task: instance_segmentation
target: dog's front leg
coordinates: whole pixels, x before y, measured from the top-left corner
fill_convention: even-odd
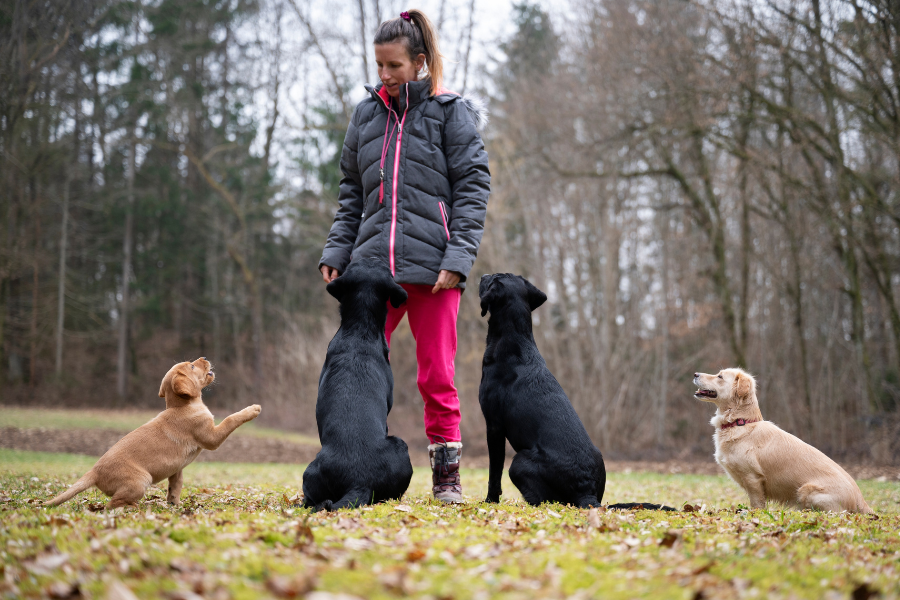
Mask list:
[[[749,496],[751,508],[756,509],[764,509],[766,506],[765,480],[762,476],[754,475],[745,475],[741,482]]]
[[[195,435],[197,442],[203,449],[210,450],[215,450],[224,442],[231,433],[241,425],[254,419],[260,414],[262,408],[258,405],[253,405],[242,410],[227,417],[217,426],[211,418],[208,424],[198,430]]]
[[[169,482],[167,498],[168,503],[175,505],[180,504],[180,498],[183,482],[183,470],[180,470],[169,478]]]
[[[489,473],[488,492],[485,502],[498,503],[502,494],[501,483],[502,474],[505,460],[505,445],[506,443],[505,432],[502,428],[488,426],[487,435],[487,442],[489,454]]]

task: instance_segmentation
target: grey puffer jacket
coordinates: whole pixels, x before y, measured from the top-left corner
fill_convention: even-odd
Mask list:
[[[344,176],[340,184],[339,206],[318,267],[328,265],[343,273],[350,261],[366,257],[380,257],[387,263],[398,283],[435,285],[440,270],[454,271],[462,276],[459,286],[463,287],[475,259],[482,236],[490,187],[488,160],[478,128],[487,118],[471,101],[449,91],[429,96],[429,80],[421,80],[400,86],[399,111],[380,83],[377,88],[366,86],[370,96],[357,105],[345,138],[340,165]]]

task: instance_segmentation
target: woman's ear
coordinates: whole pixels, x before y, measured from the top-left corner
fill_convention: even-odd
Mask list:
[[[417,71],[422,71],[425,66],[427,57],[423,52],[416,57],[414,61]]]
[[[546,294],[540,290],[526,279],[522,278],[525,284],[527,294],[527,298],[532,312],[546,302],[547,298]]]

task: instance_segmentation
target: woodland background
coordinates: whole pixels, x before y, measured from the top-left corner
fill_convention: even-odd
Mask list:
[[[492,119],[485,132],[493,178],[486,233],[471,279],[498,271],[524,274],[551,298],[534,316],[537,343],[598,446],[609,457],[709,456],[712,407],[692,399],[691,373],[741,365],[757,375],[763,415],[839,459],[889,464],[900,457],[900,5],[889,0],[573,0],[564,3],[518,4],[500,16],[487,0],[435,0],[421,4],[440,28],[451,89],[488,98]],[[337,327],[337,302],[325,293],[316,265],[336,207],[340,145],[363,82],[377,81],[370,43],[379,21],[410,8],[392,0],[1,0],[0,5],[0,402],[9,405],[156,408],[159,380],[173,362],[205,355],[215,363],[219,379],[205,399],[217,415],[259,401],[266,424],[313,433],[317,380],[327,344]],[[485,436],[477,396],[486,327],[473,285],[461,302],[457,383],[463,400],[463,440],[477,453]],[[392,426],[412,445],[424,445],[412,337],[403,325],[391,351],[396,385]]]

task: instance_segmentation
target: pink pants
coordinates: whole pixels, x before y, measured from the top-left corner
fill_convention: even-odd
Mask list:
[[[386,324],[386,337],[389,348],[391,335],[406,313],[416,345],[417,369],[417,384],[424,401],[424,420],[426,434],[433,444],[438,436],[448,441],[461,441],[459,426],[461,417],[459,398],[454,384],[455,360],[457,349],[457,319],[462,291],[457,288],[440,290],[435,294],[430,293],[434,286],[424,285],[400,284],[408,294],[408,301],[399,308],[393,308],[388,302],[388,314]]]

